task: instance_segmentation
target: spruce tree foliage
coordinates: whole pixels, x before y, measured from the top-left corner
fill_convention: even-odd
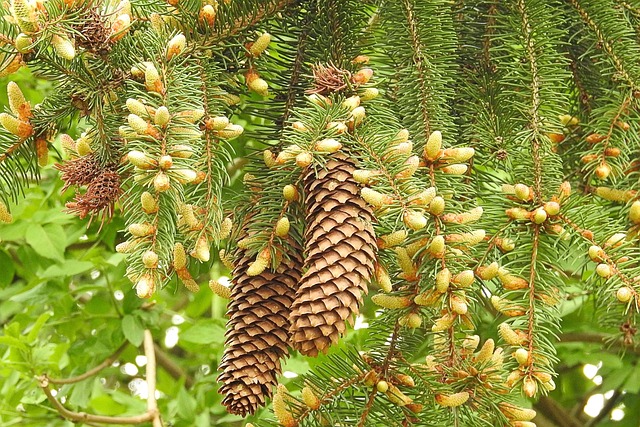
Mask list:
[[[7,84],[8,108],[0,117],[0,221],[9,223],[26,189],[54,157],[63,185],[76,191],[65,212],[99,223],[100,230],[123,216],[124,222],[114,250],[126,256],[127,292],[152,301],[162,292],[198,293],[208,268],[219,269],[221,262],[231,273],[231,290],[212,280],[213,292],[230,298],[225,352],[219,363],[221,402],[230,413],[245,417],[270,406],[253,425],[312,426],[535,426],[531,401],[546,398],[558,381],[556,347],[567,302],[584,295],[597,309],[596,325],[607,329],[609,343],[634,353],[640,300],[638,164],[640,120],[640,3],[623,1],[579,0],[440,1],[436,0],[359,1],[353,0],[184,0],[156,1],[12,0],[3,7],[0,39],[3,76],[27,67],[35,77],[51,81],[55,91],[33,106],[15,82]],[[51,390],[46,372],[39,371],[37,385],[55,412],[72,421],[163,425],[153,397],[144,416],[121,419],[86,418],[66,410]],[[290,390],[277,381],[290,351],[323,360]],[[361,311],[369,314],[368,338],[357,345],[340,345]],[[142,337],[125,332],[126,339],[154,354],[149,330]],[[27,352],[11,339],[12,329],[0,343]],[[241,180],[242,190],[234,194],[228,189]],[[11,354],[11,362],[29,360]],[[154,310],[150,301],[139,310]]]

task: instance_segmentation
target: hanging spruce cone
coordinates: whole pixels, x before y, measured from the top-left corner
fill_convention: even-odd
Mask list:
[[[295,294],[295,289],[301,277],[302,258],[300,249],[295,250],[282,260],[275,273],[268,268],[256,276],[248,276],[247,270],[255,258],[241,254],[233,273],[233,282],[228,312],[230,319],[228,323],[225,350],[219,369],[223,371],[218,379],[222,384],[219,392],[226,395],[222,402],[230,413],[241,415],[252,414],[272,396],[272,387],[277,384],[277,376],[281,371],[280,359],[288,354],[290,308]]]
[[[367,283],[373,272],[376,249],[375,237],[371,223],[372,211],[359,194],[360,188],[352,176],[354,165],[343,153],[335,153],[327,163],[325,169],[309,172],[305,177],[307,229],[305,233],[306,247],[305,273],[301,280],[291,311],[291,334],[293,347],[305,355],[314,356],[327,350],[330,345],[335,344],[346,329],[345,321],[352,322],[354,315],[358,313],[362,297],[367,291]]]

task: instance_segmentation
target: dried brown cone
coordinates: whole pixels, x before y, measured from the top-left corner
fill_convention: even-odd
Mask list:
[[[81,218],[85,218],[88,214],[92,217],[101,216],[103,221],[112,217],[115,204],[122,193],[121,184],[121,179],[118,173],[106,168],[97,175],[89,184],[86,193],[77,195],[74,201],[66,204],[67,210]]]
[[[103,169],[93,154],[90,154],[85,156],[69,160],[61,164],[57,164],[53,167],[61,171],[61,179],[65,182],[61,192],[63,192],[71,186],[81,186],[88,185],[98,176],[103,172]]]
[[[111,34],[111,30],[108,25],[106,17],[100,14],[98,9],[94,6],[90,6],[82,12],[84,19],[78,24],[73,26],[75,33],[75,40],[78,46],[98,55],[107,55],[111,49],[112,45],[110,38]]]
[[[247,270],[255,258],[247,256],[241,251],[239,260],[234,268],[231,292],[231,300],[228,306],[229,321],[227,327],[225,351],[218,370],[223,370],[218,379],[222,383],[219,392],[226,395],[222,402],[230,413],[242,416],[254,413],[258,407],[265,405],[267,399],[271,397],[273,388],[277,383],[277,376],[281,371],[281,358],[288,356],[289,328],[289,315],[296,288],[302,274],[302,264],[301,249],[294,246],[293,251],[283,258],[275,272],[268,268],[258,276],[248,276]]]
[[[314,82],[314,88],[306,91],[308,93],[312,94],[312,93],[325,95],[339,92],[342,90],[346,89],[351,78],[351,74],[348,70],[341,69],[330,63],[326,66],[319,63],[312,66]]]
[[[335,344],[346,329],[346,322],[352,323],[367,290],[367,284],[373,272],[376,255],[376,241],[372,225],[373,214],[369,206],[360,196],[360,188],[351,175],[356,166],[342,153],[335,153],[327,163],[325,169],[309,172],[305,177],[307,228],[305,234],[305,246],[306,258],[304,266],[305,273],[301,280],[291,311],[291,328],[292,346],[305,355],[314,356],[321,352],[326,352],[330,345]]]

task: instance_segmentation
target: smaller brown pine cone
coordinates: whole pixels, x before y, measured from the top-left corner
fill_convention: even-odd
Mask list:
[[[281,371],[281,358],[288,356],[289,326],[289,312],[295,293],[295,289],[301,276],[302,260],[299,249],[283,259],[275,272],[268,268],[256,276],[248,276],[247,270],[255,258],[245,255],[242,250],[233,273],[231,300],[228,306],[229,321],[227,327],[225,350],[219,369],[223,371],[217,379],[223,383],[218,392],[226,395],[222,402],[230,413],[245,416],[253,413],[271,397],[273,388],[277,383],[277,376]]]

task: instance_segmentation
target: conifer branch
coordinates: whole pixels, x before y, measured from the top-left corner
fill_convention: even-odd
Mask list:
[[[429,113],[428,102],[429,95],[427,87],[427,76],[424,68],[425,66],[426,57],[422,49],[422,45],[418,31],[417,25],[413,11],[412,5],[410,0],[402,0],[404,10],[404,14],[409,27],[410,38],[414,54],[413,59],[418,75],[417,75],[419,86],[420,108],[422,120],[422,129],[425,142],[431,133],[431,122]]]
[[[637,81],[637,76],[633,76],[628,69],[629,64],[626,64],[623,58],[618,53],[612,41],[603,30],[603,29],[599,23],[595,21],[587,9],[582,6],[579,0],[569,0],[572,5],[583,20],[591,29],[595,34],[603,50],[604,50],[611,60],[618,73],[634,92],[640,90],[640,82]]]

